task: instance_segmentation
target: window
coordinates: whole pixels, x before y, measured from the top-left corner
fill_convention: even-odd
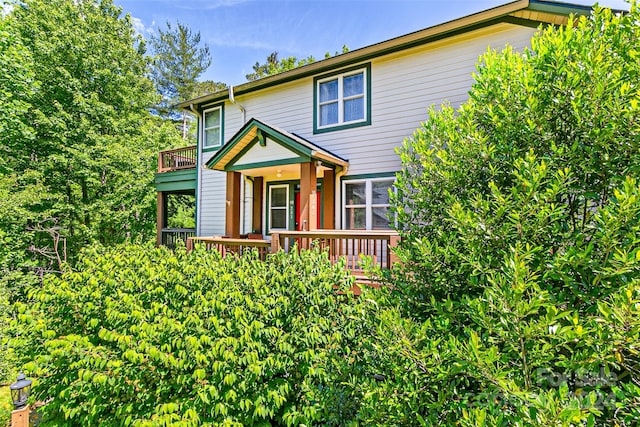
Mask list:
[[[289,185],[285,184],[286,185],[274,185],[269,187],[269,230],[289,230],[288,222],[289,214],[288,210],[289,200]]]
[[[394,178],[375,178],[375,179],[343,181],[343,207],[344,228],[355,230],[359,229],[363,230],[376,229],[391,229],[391,223],[388,216],[389,208],[389,191],[392,187],[394,182]]]
[[[203,111],[203,148],[221,147],[222,143],[222,106]]]
[[[370,124],[370,84],[369,80],[370,66],[366,66],[348,70],[338,74],[323,76],[314,79],[314,100],[315,104],[314,133],[319,133]]]

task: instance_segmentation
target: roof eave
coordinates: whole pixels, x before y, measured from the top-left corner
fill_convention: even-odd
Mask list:
[[[480,24],[504,17],[522,10],[527,10],[543,12],[561,15],[580,14],[588,14],[593,7],[578,4],[557,2],[541,0],[516,0],[496,7],[420,30],[385,41],[322,60],[297,68],[253,81],[241,84],[233,88],[234,95],[239,95],[317,74],[344,66],[384,55],[390,52],[409,48],[418,44],[422,41],[427,42],[432,39],[445,36],[450,33],[455,34],[466,28],[475,28]],[[223,101],[229,98],[229,88],[176,104],[180,108],[188,109],[192,106],[199,106],[205,104]],[[615,10],[620,13],[625,10]]]
[[[235,96],[278,84],[321,73],[327,70],[338,68],[344,65],[366,60],[376,56],[376,53],[385,54],[390,50],[401,49],[405,46],[409,47],[414,45],[421,40],[455,31],[503,16],[528,7],[531,0],[518,0],[500,6],[430,27],[385,41],[325,59],[274,75],[239,85],[232,88]],[[178,107],[182,108],[229,99],[229,89],[178,103]]]

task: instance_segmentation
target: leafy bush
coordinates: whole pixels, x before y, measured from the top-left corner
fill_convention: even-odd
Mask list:
[[[337,290],[350,288],[352,279],[341,265],[332,266],[325,255],[316,251],[272,255],[263,263],[255,255],[223,258],[199,247],[189,254],[142,246],[120,246],[115,248],[85,250],[76,271],[47,279],[44,287],[33,292],[34,306],[19,305],[19,319],[38,338],[34,344],[37,359],[26,366],[39,380],[34,392],[38,399],[53,398],[43,409],[48,422],[90,425],[267,425],[271,422],[284,426],[323,420],[326,425],[339,425],[354,412],[350,388],[341,385],[358,369],[358,359],[352,356],[367,324],[359,321],[373,306]]]
[[[487,52],[479,67],[469,101],[457,111],[445,106],[441,111],[431,110],[427,121],[399,151],[404,165],[392,203],[404,238],[398,254],[404,263],[391,278],[400,313],[392,307],[382,314],[377,346],[386,350],[383,357],[374,359],[390,379],[366,391],[361,416],[371,424],[383,424],[392,419],[396,425],[636,425],[640,419],[640,318],[640,188],[636,179],[640,166],[640,53],[635,47],[640,36],[640,14],[634,4],[629,14],[617,16],[605,8],[560,28],[541,29],[526,52]]]

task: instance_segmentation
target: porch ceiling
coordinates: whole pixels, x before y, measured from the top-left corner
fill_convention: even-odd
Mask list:
[[[207,162],[206,166],[211,169],[223,171],[240,171],[251,170],[251,175],[257,175],[257,170],[278,168],[283,169],[305,162],[319,161],[323,168],[342,169],[348,165],[348,161],[322,148],[299,136],[252,118]]]

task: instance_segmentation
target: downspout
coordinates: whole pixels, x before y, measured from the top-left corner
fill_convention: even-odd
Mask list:
[[[342,193],[341,178],[348,173],[348,162],[346,165],[342,166],[342,168],[335,176],[336,185],[335,186],[336,190],[335,192],[336,202],[335,202],[338,207],[335,211],[334,218],[336,226],[336,229],[342,229],[342,225],[341,220],[343,207],[342,204],[342,198],[341,191]]]
[[[242,120],[243,124],[246,123],[246,110],[242,104],[236,103],[233,90],[233,86],[229,85],[229,98],[230,102],[238,107],[242,113]]]
[[[196,163],[197,172],[196,187],[196,236],[200,236],[201,226],[200,222],[201,214],[201,197],[202,193],[201,178],[201,168],[198,160]],[[194,107],[192,103],[189,106],[190,111],[196,115],[198,119],[197,139],[197,159],[201,159],[202,154],[200,150],[201,148],[200,140],[201,138],[200,125],[202,122],[202,116]]]
[[[243,178],[241,189],[241,201],[240,222],[242,231],[246,231],[246,225],[245,221],[246,215],[246,202],[245,198],[246,188],[246,183]],[[229,100],[232,104],[237,106],[240,110],[242,114],[242,120],[243,124],[246,123],[246,110],[242,104],[236,103],[233,90],[233,86],[231,84],[228,89],[229,95]]]

